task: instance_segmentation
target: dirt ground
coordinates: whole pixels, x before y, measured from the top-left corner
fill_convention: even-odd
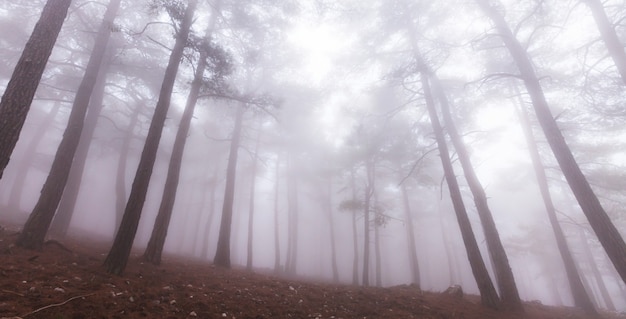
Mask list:
[[[303,318],[460,318],[470,319],[507,318],[588,318],[577,309],[545,306],[537,302],[526,303],[524,314],[515,314],[490,310],[480,306],[476,296],[455,297],[450,295],[417,291],[416,287],[402,286],[387,288],[367,288],[352,286],[314,283],[303,280],[291,280],[237,269],[231,270],[221,269],[199,261],[166,258],[162,266],[144,265],[136,255],[132,257],[123,277],[106,274],[101,265],[108,248],[106,243],[74,238],[60,244],[48,242],[42,251],[28,251],[13,246],[17,233],[17,228],[1,227],[0,235],[0,318],[50,318],[55,319],[74,318],[219,318],[236,319]],[[626,314],[603,313],[604,319],[626,318]]]

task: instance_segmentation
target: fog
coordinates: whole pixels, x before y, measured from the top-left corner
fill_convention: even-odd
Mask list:
[[[527,108],[559,222],[586,290],[598,308],[626,311],[626,287],[582,211],[536,119],[516,65],[485,15],[473,1],[288,1],[199,1],[190,31],[194,40],[209,36],[215,52],[222,49],[231,70],[219,79],[214,64],[205,73],[209,88],[202,88],[186,139],[175,200],[164,247],[164,263],[181,256],[201,259],[210,265],[216,255],[227,187],[227,169],[238,113],[243,108],[241,138],[238,147],[229,242],[231,267],[244,268],[250,262],[254,271],[346,284],[364,284],[364,203],[369,202],[369,285],[391,286],[417,284],[424,290],[441,291],[456,283],[469,293],[479,293],[457,221],[419,75],[425,63],[436,74],[450,103],[451,112],[483,189],[522,299],[554,305],[574,305],[572,294],[533,168],[533,164],[518,115],[520,106]],[[503,1],[499,8],[533,62],[552,113],[575,158],[622,238],[626,235],[625,167],[626,123],[624,85],[587,6],[574,1]],[[119,222],[117,215],[128,199],[137,170],[186,1],[121,1],[101,68],[102,101],[92,98],[86,118],[94,115],[94,103],[102,105],[91,139],[80,141],[88,150],[68,236],[89,235],[112,244]],[[24,224],[37,203],[59,146],[108,1],[73,1],[40,82],[25,123],[0,182],[0,220]],[[133,247],[133,256],[141,256],[149,241],[161,203],[175,141],[199,59],[198,48],[188,45],[181,59]],[[0,3],[0,93],[4,91],[46,1],[19,0]],[[489,273],[495,277],[483,228],[457,152],[448,136],[451,159],[471,225]],[[622,20],[626,12],[624,1],[612,0],[603,4],[623,46],[626,34]],[[411,250],[415,249],[419,271],[418,283],[412,274]],[[414,231],[414,248],[410,243],[409,227]]]

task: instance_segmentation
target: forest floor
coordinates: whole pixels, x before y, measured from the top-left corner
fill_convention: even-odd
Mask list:
[[[0,230],[0,318],[49,318],[53,319],[88,318],[222,318],[231,319],[308,318],[482,318],[568,318],[572,319],[587,318],[582,312],[574,308],[545,306],[537,302],[525,303],[525,314],[515,314],[487,309],[479,305],[477,296],[467,295],[461,298],[442,293],[422,292],[411,286],[400,286],[388,288],[368,288],[288,279],[236,269],[221,269],[204,262],[167,256],[161,266],[142,263],[139,257],[133,255],[123,276],[108,275],[101,266],[109,244],[83,238],[74,238],[60,243],[47,241],[42,251],[29,251],[14,246],[18,228],[4,225]],[[606,319],[626,318],[626,314],[604,313]]]

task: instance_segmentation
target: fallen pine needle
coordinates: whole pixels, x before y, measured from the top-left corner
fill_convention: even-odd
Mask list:
[[[60,303],[52,304],[39,308],[33,311],[22,316],[20,317],[23,318],[36,313],[49,308],[61,306],[67,304],[67,303],[76,299],[83,298],[94,295],[97,293],[92,293],[90,294],[83,295],[72,297],[65,301]]]
[[[2,293],[3,292],[15,295],[22,297],[24,297],[24,295],[19,293],[7,290],[2,289]]]

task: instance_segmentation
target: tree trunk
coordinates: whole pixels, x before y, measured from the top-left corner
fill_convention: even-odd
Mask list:
[[[574,260],[561,227],[558,221],[555,208],[551,198],[548,182],[535,139],[533,135],[528,115],[524,106],[520,105],[518,112],[521,124],[526,140],[540,191],[546,210],[557,244],[566,272],[568,281],[575,305],[581,308],[591,315],[597,315],[597,312],[588,294],[583,285]]]
[[[597,284],[598,288],[606,306],[609,311],[616,311],[616,308],[613,302],[611,295],[608,291],[606,286],[602,275],[598,268],[597,264],[589,247],[587,236],[583,228],[580,228],[579,232],[582,245],[583,252],[588,262],[589,266],[592,271],[595,280]]]
[[[250,197],[249,200],[249,213],[247,239],[247,251],[246,270],[251,271],[253,267],[253,240],[254,212],[256,184],[256,180],[258,161],[258,154],[260,145],[261,137],[261,124],[257,127],[259,131],[256,138],[254,154],[253,159],[253,165],[251,173]]]
[[[474,198],[474,202],[478,212],[488,248],[500,294],[502,307],[508,310],[519,311],[523,311],[523,307],[512,271],[491,212],[488,203],[484,189],[478,178],[472,165],[470,157],[462,138],[456,128],[449,105],[448,99],[438,78],[433,72],[429,72],[431,81],[438,98],[446,130],[453,144],[462,167],[466,180]]]
[[[295,275],[297,270],[298,242],[298,225],[299,221],[298,202],[298,183],[296,173],[293,167],[293,161],[289,160],[288,163],[287,189],[288,197],[288,243],[287,257],[285,269],[287,274],[291,275]]]
[[[161,257],[171,218],[174,205],[176,198],[185,146],[194,112],[199,96],[200,90],[203,84],[204,73],[207,66],[206,60],[209,53],[205,50],[201,50],[199,59],[188,95],[186,104],[175,139],[172,152],[169,163],[167,176],[163,191],[162,198],[151,236],[143,256],[144,260],[156,265],[160,265]],[[210,32],[214,28],[216,19],[217,12],[214,12],[211,17],[204,42],[210,41]]]
[[[357,226],[356,215],[356,211],[351,211],[353,242],[353,266],[352,275],[353,275],[352,282],[354,286],[359,284],[358,274],[359,276],[359,268],[358,241]],[[353,169],[351,172],[351,175],[352,202],[356,204],[357,198],[356,191],[355,174]]]
[[[276,163],[275,179],[274,202],[274,246],[275,250],[274,261],[274,273],[280,273],[281,271],[280,258],[281,260],[280,245],[280,236],[279,223],[279,197],[280,163],[280,158],[281,157],[277,156]]]
[[[375,203],[374,207],[375,211],[374,224],[375,249],[375,264],[376,270],[375,277],[376,287],[382,287],[382,269],[381,260],[380,235],[380,226],[381,228],[380,220],[381,216],[378,210],[378,203],[377,196],[373,196],[375,197]]]
[[[210,203],[208,215],[207,220],[204,226],[204,237],[202,249],[201,254],[202,259],[208,259],[208,246],[209,242],[212,223],[215,215],[215,199],[217,186],[218,182],[217,180],[218,172],[217,167],[209,185],[210,190],[210,194],[209,203]]]
[[[504,43],[517,65],[528,92],[532,100],[536,115],[551,148],[567,181],[590,224],[619,274],[624,282],[626,282],[626,244],[599,201],[577,163],[562,134],[550,110],[532,63],[527,53],[515,37],[502,16],[495,8],[490,5],[488,0],[476,0],[482,9],[493,22]]]
[[[626,53],[624,49],[624,45],[621,43],[614,26],[609,20],[604,9],[602,2],[598,0],[582,0],[590,9],[597,25],[602,38],[617,68],[623,82],[626,86]]]
[[[241,104],[236,111],[236,116],[231,140],[229,157],[227,167],[227,172],[223,205],[216,254],[214,258],[214,264],[221,267],[230,268],[231,264],[230,255],[230,250],[231,232],[233,212],[233,206],[235,187],[238,151],[242,129],[243,115],[245,111],[245,105]]]
[[[0,178],[1,178],[16,144],[28,113],[34,96],[59,33],[66,17],[71,0],[48,0],[32,33],[13,72],[12,76],[0,101]]]
[[[66,236],[75,208],[79,193],[90,145],[94,135],[98,119],[103,108],[103,102],[106,84],[107,71],[110,65],[110,47],[106,53],[100,70],[89,103],[89,109],[84,122],[84,129],[81,135],[69,174],[67,184],[64,191],[56,213],[50,227],[50,236],[63,239]]]
[[[461,192],[455,175],[448,151],[443,131],[437,115],[429,84],[428,76],[423,71],[421,74],[421,81],[432,127],[435,134],[445,177],[452,201],[471,268],[481,296],[481,303],[487,307],[497,309],[501,307],[499,298],[483,260],[464,205]]]
[[[402,197],[404,210],[404,214],[406,219],[407,239],[408,245],[408,249],[409,263],[411,275],[411,283],[415,285],[421,290],[420,273],[418,259],[417,254],[415,233],[414,228],[413,218],[410,206],[408,194],[405,183],[404,182],[401,186]]]
[[[197,0],[189,0],[187,7],[176,37],[176,41],[167,66],[159,97],[149,129],[124,214],[111,249],[105,260],[104,265],[109,273],[121,274],[125,269],[136,233],[156,158],[157,151],[170,102],[174,84],[180,63],[190,30],[195,9],[197,4]]]
[[[49,132],[48,130],[52,126],[54,119],[57,115],[61,107],[61,102],[55,102],[54,106],[46,116],[43,122],[38,126],[36,131],[32,138],[29,142],[24,152],[24,159],[20,161],[19,166],[16,170],[18,172],[19,176],[11,186],[9,198],[10,201],[9,206],[21,211],[21,200],[24,189],[24,184],[27,178],[32,162],[30,159],[34,157],[35,153],[45,134]]]
[[[364,203],[363,212],[364,216],[363,221],[364,241],[363,246],[363,264],[362,283],[365,287],[369,286],[369,281],[370,245],[370,214],[371,198],[374,192],[373,173],[374,175],[374,165],[370,160],[366,161],[367,181],[365,186],[364,195]]]
[[[333,214],[332,181],[332,176],[329,176],[327,183],[327,196],[326,201],[327,203],[326,208],[328,216],[330,232],[331,258],[331,266],[333,274],[333,282],[338,284],[339,280],[339,276],[337,262],[336,244],[335,233],[335,228]]]
[[[76,94],[66,129],[59,145],[48,176],[42,188],[40,197],[17,240],[17,245],[30,249],[40,249],[60,201],[66,185],[72,164],[83,130],[85,117],[91,96],[95,86],[112,29],[113,21],[117,13],[121,0],[112,0],[108,6],[96,37],[93,49],[82,80]]]

